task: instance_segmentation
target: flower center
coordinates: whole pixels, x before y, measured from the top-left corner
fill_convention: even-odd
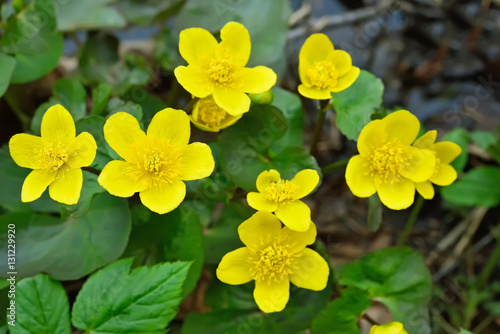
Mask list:
[[[54,171],[59,169],[63,165],[67,162],[68,158],[68,152],[64,147],[59,144],[55,147],[53,144],[49,144],[49,146],[43,149],[39,154],[40,160],[40,164],[43,169],[50,169]]]
[[[211,61],[209,67],[208,71],[211,78],[217,84],[225,84],[232,80],[233,75],[234,71],[234,67],[232,63],[228,60],[224,58],[216,58]]]
[[[291,253],[289,249],[289,245],[282,245],[276,242],[275,243],[262,250],[254,255],[252,275],[254,279],[259,281],[266,280],[273,280],[277,282],[284,280],[292,273],[291,266],[294,258],[298,256],[298,254]]]
[[[266,189],[266,197],[270,200],[277,203],[285,203],[294,200],[297,188],[294,184],[290,183],[290,181],[286,180],[278,180],[280,181],[270,184]]]
[[[200,100],[198,108],[198,118],[200,122],[206,125],[211,128],[215,128],[220,126],[221,122],[225,119],[227,115],[226,111],[218,106],[213,99]]]
[[[393,183],[400,178],[399,172],[402,168],[409,165],[409,155],[403,146],[390,143],[385,143],[382,147],[375,149],[371,157],[371,167],[372,171],[389,183]]]
[[[312,67],[307,70],[307,75],[313,86],[324,89],[325,88],[331,88],[336,86],[338,77],[338,71],[332,63],[328,61],[321,61],[315,63]]]

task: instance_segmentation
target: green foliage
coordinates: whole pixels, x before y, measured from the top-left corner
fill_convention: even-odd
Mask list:
[[[83,29],[91,30],[98,28],[122,28],[126,26],[126,21],[122,14],[112,7],[114,0],[88,0],[84,1],[74,0],[66,0],[63,2],[57,2],[56,11],[57,25],[58,31],[73,31]]]
[[[186,0],[168,0],[159,2],[155,0],[148,0],[144,1],[140,0],[128,0],[126,1],[121,1],[118,5],[119,10],[127,20],[139,25],[150,25],[159,21],[165,20],[182,8]]]
[[[16,296],[15,300],[16,316],[16,321],[15,326],[9,326],[9,330],[11,334],[29,334],[33,333],[42,334],[67,334],[71,333],[71,329],[69,315],[69,306],[68,299],[61,283],[53,280],[44,274],[40,274],[32,278],[27,278],[20,281],[16,284]]]
[[[15,58],[6,55],[2,53],[0,53],[0,73],[3,73],[0,77],[0,97],[3,96],[7,89],[10,83],[10,80],[16,64],[16,62]]]
[[[451,164],[455,169],[459,173],[464,170],[467,163],[468,157],[468,146],[467,148],[469,136],[467,132],[464,128],[457,128],[450,131],[445,134],[441,141],[449,141],[453,142],[457,144],[462,148],[462,152]]]
[[[367,226],[370,231],[375,232],[380,228],[382,221],[382,211],[383,209],[382,204],[378,195],[375,194],[368,198],[367,204],[368,202],[368,207]]]
[[[73,306],[72,313],[72,323],[77,328],[94,334],[115,333],[126,331],[137,333],[166,333],[165,328],[174,317],[181,300],[183,283],[191,264],[185,262],[165,263],[149,267],[141,267],[131,270],[132,259],[122,259],[102,269],[90,277],[82,287]]]
[[[281,152],[287,147],[291,146],[296,147],[303,147],[304,113],[300,99],[297,95],[275,86],[272,90],[274,94],[273,105],[280,109],[287,120],[288,124],[287,131],[283,136],[272,143],[271,150],[274,152]]]

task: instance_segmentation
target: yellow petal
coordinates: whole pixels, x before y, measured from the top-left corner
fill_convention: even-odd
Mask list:
[[[239,67],[244,67],[247,63],[249,59],[251,50],[251,43],[250,36],[248,31],[242,24],[235,22],[229,22],[221,29],[220,34],[221,38],[220,47],[223,52],[231,55],[233,64]]]
[[[94,138],[89,132],[84,132],[79,135],[69,144],[68,149],[68,159],[66,163],[70,168],[74,169],[89,166],[94,161],[96,154],[97,146]]]
[[[258,251],[270,245],[280,233],[281,229],[281,223],[272,213],[265,211],[258,211],[238,227],[238,233],[242,242],[253,251]]]
[[[256,186],[259,192],[264,193],[266,192],[266,188],[272,183],[279,181],[281,178],[279,172],[273,169],[270,169],[272,170],[261,172],[257,178],[256,185]]]
[[[301,95],[310,99],[321,100],[326,100],[331,99],[331,92],[328,88],[323,89],[319,89],[315,87],[309,87],[304,85],[306,84],[302,84],[298,86],[298,91]]]
[[[350,70],[343,76],[338,78],[336,87],[331,88],[331,92],[335,93],[338,92],[342,91],[348,88],[356,81],[359,76],[360,72],[360,70],[358,67],[352,66]]]
[[[378,326],[379,325],[375,325],[370,329],[370,334],[409,334],[404,330],[403,326],[404,325],[399,322],[391,322],[386,324]]]
[[[256,302],[259,308],[265,313],[278,312],[282,311],[285,307],[289,299],[289,280],[284,280],[280,282],[270,281],[256,281],[253,295]]]
[[[39,198],[52,181],[56,178],[57,170],[41,169],[37,170],[33,170],[26,178],[24,182],[22,187],[21,198],[22,202],[31,202]]]
[[[213,92],[213,96],[215,101],[218,106],[227,111],[230,115],[237,116],[241,115],[249,110],[251,101],[249,97],[244,93],[233,88],[228,86],[216,86]]]
[[[21,134],[16,134],[10,139],[9,144],[9,148],[10,154],[13,159],[15,163],[21,167],[35,169],[40,168],[38,154],[46,148],[49,144],[46,140],[40,137],[35,136],[23,133],[19,133]]]
[[[383,120],[386,131],[388,135],[388,140],[396,142],[402,144],[411,145],[414,141],[419,133],[420,127],[420,123],[416,116],[405,110],[400,110],[386,116]]]
[[[351,70],[352,66],[352,60],[350,55],[346,52],[342,50],[334,50],[334,51],[330,53],[326,59],[326,60],[331,62],[336,68],[338,72],[339,77],[341,77],[345,75]]]
[[[385,182],[381,178],[375,177],[375,183],[378,194],[382,203],[389,208],[395,210],[400,210],[408,208],[414,201],[415,190],[415,186],[414,182],[402,177],[397,181],[393,183]]]
[[[179,179],[184,180],[195,180],[205,178],[209,176],[213,172],[215,164],[211,149],[207,144],[195,142],[184,147],[180,150],[181,158],[181,174],[179,175]]]
[[[437,173],[430,178],[430,181],[435,184],[441,186],[446,186],[452,184],[457,178],[457,173],[455,169],[450,165],[445,163],[441,163],[438,168],[438,169]]]
[[[252,271],[252,265],[249,261],[250,257],[250,251],[248,247],[243,247],[235,250],[226,254],[222,259],[217,268],[216,273],[218,279],[223,282],[227,284],[237,285],[246,283],[252,280],[251,269]]]
[[[250,207],[254,208],[256,210],[262,210],[266,211],[273,212],[278,208],[278,203],[272,201],[268,199],[267,198],[264,194],[255,192],[249,192],[247,195],[247,201]]]
[[[462,148],[457,144],[453,142],[445,141],[441,142],[439,142],[435,144],[434,149],[436,152],[437,157],[441,160],[441,163],[449,164],[450,163],[458,157],[462,152]]]
[[[276,84],[277,77],[274,71],[268,67],[262,66],[258,66],[253,68],[243,68],[237,71],[234,79],[233,88],[242,92],[249,93],[262,93],[267,91]]]
[[[416,189],[418,192],[424,199],[429,200],[433,198],[435,193],[434,192],[434,188],[431,182],[429,181],[424,181],[426,182],[416,183],[415,184]]]
[[[168,139],[172,145],[187,145],[190,137],[190,124],[189,117],[184,111],[170,108],[166,108],[155,114],[147,130],[147,136],[156,137],[160,139]]]
[[[147,189],[140,192],[140,197],[143,204],[152,211],[161,214],[163,214],[171,211],[178,207],[180,203],[184,200],[186,192],[186,187],[184,182],[178,180],[171,183],[162,182],[158,183],[154,183]]]
[[[437,137],[437,131],[435,130],[430,130],[423,135],[419,138],[413,143],[413,146],[422,149],[427,149],[433,151],[434,149],[434,143]]]
[[[374,179],[370,172],[369,161],[364,158],[360,155],[356,155],[350,159],[346,169],[346,175],[345,173],[346,182],[351,191],[355,196],[363,198],[369,197],[375,194],[376,190],[375,186]]]
[[[295,231],[290,229],[286,226],[281,229],[281,236],[283,243],[289,245],[290,247],[289,251],[292,253],[297,253],[302,251],[306,246],[314,243],[316,239],[317,232],[315,224],[312,221],[308,230],[304,232]]]
[[[366,158],[370,157],[374,150],[383,146],[387,142],[388,136],[386,129],[382,120],[373,120],[363,128],[359,136],[357,145],[359,153],[362,157]]]
[[[178,66],[174,71],[175,76],[177,80],[182,87],[187,91],[196,97],[203,98],[213,93],[214,89],[214,84],[212,80],[211,80],[207,71],[200,67],[195,65],[190,65],[188,66]]]
[[[326,35],[321,33],[317,33],[312,35],[307,38],[302,47],[299,54],[299,74],[301,82],[309,87],[311,84],[307,74],[308,69],[316,62],[322,61],[326,60],[329,55],[333,53],[334,49],[333,45],[330,40]],[[300,92],[300,85],[299,90],[300,94],[309,98],[318,99],[314,97],[310,97]],[[322,99],[327,99],[325,98],[319,98]]]
[[[45,139],[50,142],[65,144],[70,140],[74,139],[76,134],[75,125],[74,121],[71,115],[62,105],[58,104],[53,106],[49,108],[42,118],[41,127],[41,137]]]
[[[179,51],[182,57],[186,60],[188,64],[196,64],[205,63],[215,50],[218,44],[214,36],[206,30],[201,28],[190,28],[181,31],[179,37]]]
[[[409,146],[405,148],[408,150],[409,161],[408,159],[408,165],[401,166],[399,173],[405,177],[415,182],[423,182],[429,179],[433,174],[435,170],[436,159],[434,154],[431,150],[417,148]]]
[[[296,186],[297,188],[295,196],[295,199],[300,199],[306,196],[312,192],[316,187],[319,182],[319,175],[316,170],[311,169],[307,169],[298,172],[290,182],[292,184]]]
[[[291,268],[293,273],[290,276],[290,281],[298,287],[317,291],[323,290],[327,284],[329,273],[329,268],[327,262],[316,252],[308,248],[302,250],[300,257],[296,258]]]
[[[51,198],[56,201],[64,204],[71,205],[78,203],[78,199],[79,200],[83,182],[83,176],[81,168],[73,169],[66,166],[62,166],[59,170],[55,179],[49,186],[49,193]]]
[[[303,232],[308,230],[311,223],[311,212],[308,206],[303,202],[299,200],[295,200],[295,201],[279,206],[275,213],[276,217],[283,222],[284,225],[293,230]]]
[[[125,160],[131,160],[134,156],[136,152],[133,146],[135,144],[140,140],[144,140],[146,136],[144,132],[140,127],[139,123],[135,117],[128,113],[124,112],[119,112],[112,115],[106,122],[104,126],[104,135],[107,142],[116,153]]]
[[[129,197],[138,192],[145,190],[149,184],[147,174],[141,174],[141,172],[136,165],[123,161],[114,160],[108,163],[101,172],[98,178],[98,183],[112,195],[120,197]],[[134,178],[130,175],[136,176]]]

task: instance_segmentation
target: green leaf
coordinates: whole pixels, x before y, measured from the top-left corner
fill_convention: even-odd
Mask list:
[[[474,130],[476,131],[472,131],[469,135],[471,140],[476,143],[479,147],[486,151],[488,150],[489,146],[495,143],[497,139],[497,137],[492,133],[488,131],[478,130]]]
[[[91,115],[103,115],[104,111],[105,111],[112,92],[112,86],[106,83],[102,83],[92,90],[93,109],[92,107]]]
[[[85,89],[82,84],[78,81],[70,78],[62,78],[54,85],[53,90],[53,94],[55,99],[69,111],[75,121],[76,121],[84,117],[86,113],[86,93]]]
[[[2,53],[0,53],[0,73],[3,73],[0,77],[0,97],[2,97],[6,91],[9,86],[12,74],[14,70],[16,63],[16,62],[15,58],[6,55]]]
[[[464,170],[468,160],[468,142],[469,136],[467,132],[464,128],[457,128],[448,132],[443,136],[442,141],[449,141],[453,142],[457,144],[462,148],[462,152],[451,164],[455,169],[459,173]]]
[[[123,333],[124,330],[131,333],[166,333],[165,328],[174,317],[182,298],[182,286],[187,274],[190,264],[185,262],[165,263],[149,267],[139,267],[131,271],[132,259],[122,259],[102,269],[90,277],[83,286],[78,295],[72,309],[72,323],[77,328],[95,334]]]
[[[82,46],[79,57],[79,69],[82,76],[82,82],[88,85],[105,83],[112,84],[112,68],[119,61],[118,50],[118,40],[115,36],[105,32],[101,31],[89,33],[85,44]]]
[[[99,184],[97,180],[98,176],[95,174],[89,172],[83,171],[83,183],[80,198],[77,204],[73,205],[60,204],[62,212],[66,218],[69,214],[70,215],[75,218],[81,217],[87,213],[90,210],[93,199],[95,195],[101,193],[105,192],[105,189]]]
[[[20,281],[16,284],[16,296],[15,300],[16,314],[16,326],[9,326],[9,330],[11,334],[29,334],[33,333],[42,334],[67,334],[71,333],[71,328],[69,318],[69,305],[65,290],[59,282],[53,280],[44,274],[40,274],[32,278],[27,278]]]
[[[478,206],[493,207],[500,203],[500,168],[492,166],[477,167],[467,172],[461,179],[446,187],[442,187],[440,191],[442,196],[447,200],[456,204],[463,205]]]
[[[168,0],[159,2],[156,0],[125,0],[118,3],[120,12],[124,15],[126,19],[133,22],[138,25],[151,25],[157,21],[165,20],[170,16],[176,13],[182,6],[186,0]]]
[[[126,20],[117,10],[110,6],[115,1],[111,0],[87,0],[83,1],[77,0],[66,0],[63,2],[58,2],[56,8],[57,28],[61,31],[71,31],[84,29],[89,30],[100,28],[123,28],[126,24]]]
[[[343,291],[342,296],[336,299],[332,302],[315,317],[312,323],[311,331],[312,333],[337,334],[361,334],[357,321],[362,315],[364,311],[370,307],[372,302],[370,294],[365,291],[350,287],[349,287]]]
[[[155,44],[154,55],[155,59],[161,67],[163,69],[168,72],[173,72],[176,67],[180,65],[184,65],[185,63],[178,50],[179,40],[179,33],[168,28],[165,28],[155,36]]]
[[[86,214],[80,217],[71,214],[62,222],[60,218],[26,212],[8,214],[0,217],[0,234],[6,232],[7,225],[11,223],[16,224],[16,242],[17,270],[19,277],[31,276],[43,272],[58,280],[71,280],[78,279],[115,260],[123,253],[127,243],[131,227],[131,221],[127,201],[104,193],[94,196],[89,209]],[[0,266],[2,274],[6,272],[6,263],[2,262]],[[0,252],[7,253],[6,245],[1,244]]]
[[[378,231],[382,222],[382,215],[383,207],[381,203],[380,199],[377,194],[375,194],[368,198],[368,209],[367,224],[369,231],[374,232]]]
[[[406,330],[410,333],[416,332],[424,334],[430,333],[428,304],[431,297],[432,282],[430,273],[424,262],[422,255],[406,247],[392,247],[373,252],[354,262],[346,265],[341,271],[339,280],[341,284],[367,291],[371,296],[387,306],[395,320],[403,323]]]
[[[465,329],[461,328],[460,327],[460,331],[459,334],[475,334]]]
[[[337,126],[342,133],[348,138],[352,140],[357,140],[361,131],[371,120],[371,115],[378,109],[382,102],[382,97],[384,89],[382,81],[369,72],[362,70],[359,76],[352,86],[341,92],[337,93],[332,93],[332,103],[337,115]]]
[[[280,176],[284,179],[290,180],[300,171],[304,169],[312,169],[316,170],[321,177],[322,175],[321,168],[319,167],[315,158],[309,154],[309,152],[303,148],[295,147],[288,147],[272,158],[270,168],[275,169],[280,172]],[[254,181],[255,184],[256,177]]]
[[[109,117],[110,116],[118,112],[125,112],[130,114],[135,117],[138,121],[142,120],[143,114],[141,106],[135,103],[130,101],[126,102],[119,98],[115,97],[109,100],[107,107]]]

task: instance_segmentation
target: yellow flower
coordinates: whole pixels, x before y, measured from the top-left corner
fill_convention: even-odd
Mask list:
[[[120,197],[129,197],[139,191],[142,203],[151,210],[161,214],[169,212],[176,208],[184,199],[186,192],[186,187],[183,180],[192,180],[204,178],[210,175],[214,168],[214,160],[209,146],[203,143],[193,143],[188,145],[190,134],[190,128],[189,117],[184,111],[167,108],[157,113],[153,118],[147,130],[147,134],[141,129],[137,120],[130,114],[123,112],[116,113],[107,120],[104,126],[104,135],[107,142],[116,153],[126,161],[118,160],[109,162],[105,167],[98,178],[98,182],[111,194]]]
[[[222,259],[216,271],[218,279],[227,284],[237,285],[246,283],[255,280],[254,298],[260,309],[265,312],[278,312],[284,309],[289,299],[289,282],[299,287],[316,291],[320,291],[326,287],[329,273],[328,263],[316,252],[306,247],[314,242],[316,237],[316,229],[313,222],[306,232],[298,232],[282,226],[279,220],[272,213],[265,211],[259,211],[239,226],[238,231],[241,241],[247,246],[235,250],[225,255]]]
[[[201,98],[213,95],[215,103],[232,115],[237,116],[248,111],[250,106],[250,98],[244,93],[262,93],[270,89],[276,82],[276,74],[269,68],[262,66],[251,68],[245,67],[250,57],[251,44],[249,32],[241,23],[229,22],[220,31],[221,40],[220,44],[208,31],[201,28],[191,28],[183,30],[180,34],[179,50],[181,55],[187,61],[188,66],[180,66],[175,69],[175,76],[181,85],[194,96]]]
[[[302,83],[298,88],[299,93],[307,98],[320,100],[331,99],[331,93],[340,92],[351,86],[356,80],[360,73],[360,69],[352,65],[352,60],[350,56],[347,52],[340,50],[335,50],[333,45],[327,36],[320,33],[312,35],[306,40],[299,53],[299,75]]]
[[[409,333],[405,331],[403,327],[403,324],[399,322],[392,322],[382,325],[375,325],[371,328],[370,333],[371,334],[407,334]]]
[[[192,123],[199,129],[210,132],[218,132],[222,129],[231,126],[241,118],[243,114],[237,116],[233,116],[229,114],[223,109],[216,104],[212,96],[200,99],[196,102],[193,108],[193,111],[190,118]]]
[[[275,212],[276,216],[289,228],[296,231],[307,231],[311,223],[311,212],[308,206],[300,200],[314,190],[319,181],[319,175],[315,170],[309,169],[298,172],[292,180],[282,180],[279,172],[275,170],[265,171],[258,176],[256,184],[258,192],[252,192],[248,193],[247,198],[248,204],[253,208],[257,210],[263,210],[271,212]]]
[[[413,146],[415,147],[432,151],[436,157],[436,165],[433,173],[429,180],[422,182],[416,184],[416,189],[424,199],[432,199],[434,195],[433,183],[440,186],[445,186],[449,185],[455,181],[457,177],[457,173],[450,163],[460,155],[462,151],[461,147],[457,144],[452,142],[446,141],[435,143],[437,136],[437,130],[430,130],[414,142]]]
[[[76,137],[75,123],[70,113],[62,105],[56,105],[49,108],[44,115],[41,124],[41,137],[22,133],[14,135],[9,142],[10,153],[16,164],[22,167],[33,169],[23,182],[21,197],[22,202],[30,202],[39,198],[48,186],[51,199],[69,205],[77,204],[80,196],[83,180],[81,167],[89,166],[95,158],[97,147],[94,137],[85,131]]]
[[[392,209],[399,210],[409,207],[414,202],[415,183],[427,181],[434,172],[436,160],[433,152],[427,149],[422,149],[411,146],[419,132],[420,124],[417,118],[405,109],[390,114],[381,120],[375,120],[366,125],[361,132],[357,145],[360,154],[351,158],[346,168],[346,178],[347,184],[355,196],[362,197],[368,197],[377,192],[383,204]]]

